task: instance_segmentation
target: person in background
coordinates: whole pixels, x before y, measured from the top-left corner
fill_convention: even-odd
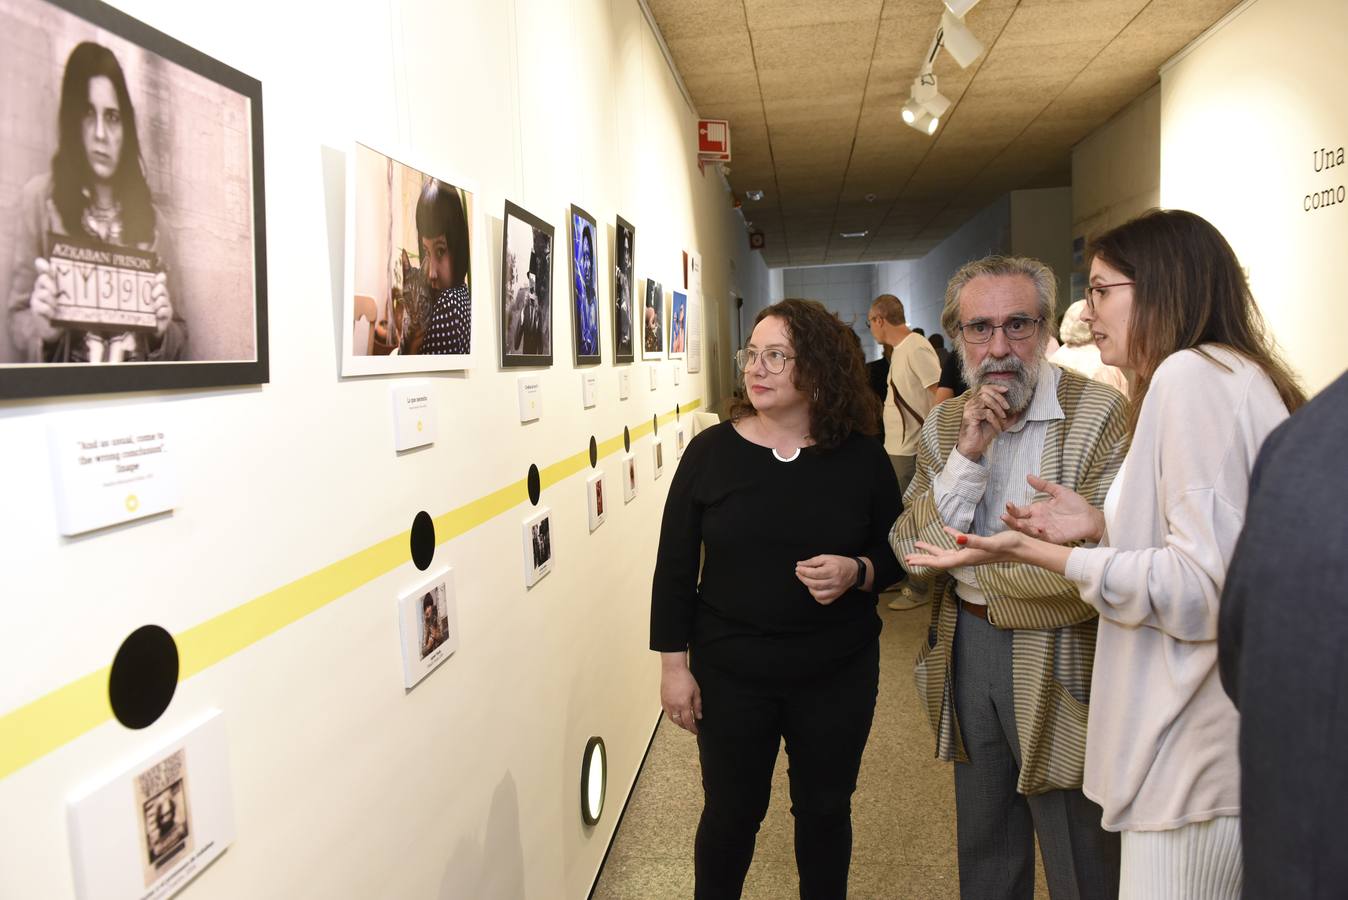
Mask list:
[[[1241,826],[1245,865],[1244,888],[1246,898],[1340,898],[1348,885],[1348,857],[1337,829],[1343,808],[1348,808],[1348,769],[1343,762],[1348,739],[1348,667],[1342,662],[1348,638],[1348,516],[1348,469],[1341,458],[1348,443],[1348,375],[1344,374],[1267,437],[1254,466],[1245,524],[1235,548],[1220,603],[1217,658],[1223,686],[1240,713],[1239,749]]]
[[[1260,445],[1305,397],[1271,343],[1234,251],[1217,229],[1196,214],[1180,210],[1153,210],[1093,239],[1086,314],[1103,362],[1133,372],[1128,453],[1101,509],[1045,471],[1027,481],[1048,500],[1007,506],[1000,534],[927,533],[902,548],[910,564],[947,569],[1010,562],[1038,567],[1046,578],[1067,578],[1100,614],[1085,755],[1084,792],[1103,807],[1103,827],[1122,834],[1119,895],[1127,900],[1234,899],[1241,896],[1239,715],[1222,689],[1218,672],[1217,626],[1223,586],[1246,514],[1250,474]]]
[[[875,299],[868,314],[868,323],[875,341],[892,347],[887,378],[888,389],[883,406],[884,444],[897,478],[901,493],[906,490],[914,475],[918,436],[927,415],[935,403],[935,393],[940,377],[940,363],[935,351],[926,339],[907,325],[903,303],[893,294],[882,294]],[[909,610],[924,604],[930,598],[901,582],[888,588],[894,595],[887,605],[891,610]]]
[[[1060,328],[1062,344],[1058,350],[1049,354],[1048,359],[1052,363],[1076,370],[1087,377],[1111,386],[1127,396],[1129,392],[1126,378],[1119,368],[1106,365],[1101,361],[1099,348],[1095,347],[1089,325],[1081,319],[1087,304],[1083,298],[1072,303],[1063,316]]]
[[[735,355],[745,389],[731,404],[728,421],[703,430],[689,442],[666,499],[652,589],[650,648],[662,654],[661,703],[671,722],[697,735],[704,801],[694,847],[697,898],[738,898],[753,855],[756,833],[768,806],[774,765],[782,739],[786,741],[801,897],[845,898],[851,851],[850,804],[878,693],[878,618],[875,587],[892,582],[901,572],[885,537],[902,504],[892,466],[873,436],[879,405],[868,389],[860,347],[852,330],[816,301],[786,300],[760,311],[748,345]]]
[[[935,351],[943,369],[950,355],[949,351],[946,349],[944,336],[939,334],[935,334],[928,337],[929,342]]]
[[[881,343],[881,356],[875,360],[866,363],[869,385],[882,404],[888,393],[888,375],[893,346]],[[883,445],[885,433],[883,415],[877,419],[878,430],[877,436]]]
[[[919,584],[930,578],[935,596],[930,627],[918,658],[915,681],[937,739],[937,757],[954,762],[960,894],[969,900],[1033,898],[1036,835],[1052,897],[1111,898],[1118,889],[1119,841],[1100,827],[1101,809],[1081,792],[1087,714],[1095,718],[1090,665],[1096,638],[1096,613],[1072,582],[1030,566],[984,566],[977,560],[932,559],[915,550],[946,536],[946,526],[976,535],[995,535],[1006,527],[998,520],[1008,503],[1029,504],[1036,491],[1025,479],[1033,472],[1067,482],[1099,507],[1124,455],[1125,401],[1116,391],[1045,362],[1045,323],[1055,304],[1056,280],[1050,268],[1034,259],[996,256],[967,263],[949,280],[942,319],[973,390],[939,405],[922,429],[916,474],[890,538],[897,552],[912,555],[911,576]]]

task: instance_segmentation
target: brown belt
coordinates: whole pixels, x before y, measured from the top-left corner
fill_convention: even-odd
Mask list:
[[[988,618],[988,609],[986,605],[974,604],[960,598],[960,605],[963,610],[974,616],[986,621]]]

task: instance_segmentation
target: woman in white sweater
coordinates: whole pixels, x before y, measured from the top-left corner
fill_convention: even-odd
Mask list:
[[[1085,320],[1089,323],[1104,362],[1134,372],[1129,451],[1101,511],[1067,488],[1029,477],[1044,498],[1026,507],[1007,506],[1007,531],[987,538],[947,530],[952,540],[946,548],[919,543],[910,564],[945,568],[1003,561],[1026,562],[1067,576],[1100,612],[1083,791],[1103,807],[1103,828],[1122,832],[1121,898],[1238,899],[1242,873],[1239,823],[1238,714],[1220,686],[1217,665],[1218,606],[1226,571],[1244,520],[1249,473],[1265,436],[1305,399],[1271,344],[1234,252],[1213,225],[1188,211],[1154,210],[1094,240]]]

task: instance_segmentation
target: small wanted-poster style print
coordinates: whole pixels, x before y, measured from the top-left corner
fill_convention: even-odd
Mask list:
[[[150,887],[175,865],[192,853],[194,846],[189,799],[185,747],[138,774],[134,779],[137,813],[141,822],[142,860],[145,887]]]

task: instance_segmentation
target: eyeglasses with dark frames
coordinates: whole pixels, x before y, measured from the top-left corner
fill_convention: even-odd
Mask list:
[[[1012,316],[999,326],[986,321],[975,321],[959,325],[964,341],[970,344],[981,344],[990,342],[996,330],[1001,329],[1008,341],[1023,341],[1034,337],[1044,320],[1042,317]]]
[[[1104,296],[1110,288],[1135,285],[1133,281],[1094,285],[1087,287],[1085,299],[1088,308],[1092,315],[1095,313],[1096,305]]]
[[[783,372],[787,361],[797,358],[777,349],[758,350],[747,348],[736,352],[734,359],[738,368],[741,372],[746,371],[756,365],[760,357],[769,373],[776,374]]]

